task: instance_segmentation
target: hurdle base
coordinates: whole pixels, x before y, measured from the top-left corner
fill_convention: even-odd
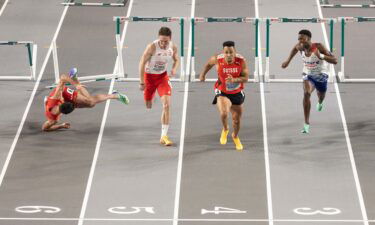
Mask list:
[[[29,80],[29,81],[33,80],[33,77],[31,76],[0,76],[0,80],[7,80],[11,81],[13,80],[15,81],[18,80],[16,81],[21,80]]]

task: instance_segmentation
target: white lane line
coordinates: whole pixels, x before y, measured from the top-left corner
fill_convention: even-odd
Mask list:
[[[267,125],[266,110],[265,95],[264,88],[264,84],[263,80],[259,77],[260,86],[261,100],[262,119],[263,129],[264,154],[264,155],[266,174],[267,199],[269,225],[273,225],[274,224],[272,195],[271,180],[270,170],[268,136]],[[260,29],[259,27],[258,38],[258,48],[259,70],[259,74],[263,74],[262,62],[261,41]],[[260,18],[259,11],[259,0],[255,0],[255,12],[256,18]]]
[[[107,100],[106,103],[102,120],[100,130],[99,132],[94,154],[93,161],[91,166],[86,188],[84,197],[79,218],[78,225],[82,225],[83,224],[86,211],[92,185],[96,166],[98,159],[99,154],[106,121],[108,114],[110,102],[110,100]],[[126,21],[123,29],[122,36],[120,42],[121,46],[123,46],[127,29],[129,21]],[[126,17],[129,17],[131,12],[132,7],[134,0],[130,0],[130,1]],[[111,94],[113,90],[114,84],[115,79],[111,79],[110,87],[108,93]],[[113,73],[115,73],[117,66],[117,57],[116,59],[114,68]]]
[[[185,80],[185,87],[184,96],[183,107],[182,122],[181,127],[180,146],[179,151],[178,166],[177,171],[176,188],[175,197],[174,214],[173,225],[177,225],[179,220],[179,212],[180,194],[181,188],[180,190],[181,185],[182,165],[184,148],[185,130],[186,124],[187,106],[188,98],[189,82]]]
[[[3,5],[0,10],[0,16],[1,16],[6,7],[9,0],[5,0],[5,3],[4,1]]]
[[[186,122],[187,110],[189,83],[189,79],[187,79],[186,81],[185,79],[184,94],[183,108],[182,117],[181,128],[180,143],[179,154],[177,172],[176,184],[175,199],[174,208],[173,225],[178,225],[180,197],[181,189],[182,164],[183,160],[184,144],[185,134]],[[188,69],[190,66],[189,60],[190,62],[191,57],[189,57],[191,53],[191,26],[190,28],[190,34],[188,51],[189,56],[187,58],[188,60],[187,65],[187,69],[189,72],[188,74],[190,75],[190,71]],[[192,0],[191,14],[191,18],[193,18],[195,13],[195,0]]]
[[[334,219],[330,220],[314,219],[305,219],[307,220],[299,219],[276,219],[272,222],[305,222],[309,223],[309,222],[313,223],[319,222],[336,223],[340,222],[341,223],[354,223],[363,222],[363,220],[344,220]],[[268,219],[179,219],[179,221],[184,222],[268,222]],[[164,222],[174,221],[174,219],[146,218],[141,218],[137,219],[135,218],[131,219],[119,218],[115,219],[109,218],[85,218],[84,221],[142,221],[155,222],[166,221]],[[14,218],[11,217],[7,218],[0,218],[0,221],[8,221],[6,220],[13,221],[73,221],[82,220],[79,218]],[[375,222],[375,220],[369,220],[366,222]]]
[[[353,174],[357,191],[357,195],[359,200],[362,216],[364,223],[364,225],[369,225],[368,220],[366,209],[364,201],[360,183],[357,170],[355,161],[353,151],[349,134],[345,115],[342,103],[341,96],[337,82],[334,83],[338,103],[343,126],[347,145]],[[325,42],[326,46],[329,46],[329,43],[326,29],[324,23],[321,24],[322,28]],[[320,5],[320,1],[316,0],[320,19],[321,18],[323,18],[323,14]],[[335,75],[335,71],[333,67],[332,70]]]
[[[61,27],[66,14],[69,6],[66,6],[63,12],[56,31],[54,35],[47,54],[36,82],[28,103],[25,110],[19,126],[17,132],[10,149],[0,175],[0,187],[1,187],[6,172],[13,154],[14,152],[15,147],[17,143],[22,130],[27,117],[29,111],[33,102],[34,98],[44,71],[52,50],[52,43],[56,40]]]

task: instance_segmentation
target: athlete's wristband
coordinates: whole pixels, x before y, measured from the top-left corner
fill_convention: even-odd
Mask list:
[[[320,52],[320,57],[321,59],[325,59],[325,55],[321,53]]]

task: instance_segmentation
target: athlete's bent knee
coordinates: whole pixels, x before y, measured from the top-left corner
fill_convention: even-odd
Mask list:
[[[164,103],[163,106],[163,110],[169,110],[169,104],[168,103]]]

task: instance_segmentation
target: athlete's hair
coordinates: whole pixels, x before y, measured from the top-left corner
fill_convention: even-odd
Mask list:
[[[300,30],[298,34],[300,34],[308,36],[310,39],[312,36],[312,35],[310,31],[306,29],[302,29],[304,30]]]
[[[223,48],[226,47],[235,47],[235,42],[233,41],[225,41],[223,44]]]
[[[65,102],[63,103],[59,106],[60,112],[64,114],[68,114],[72,112],[75,108],[73,103],[69,102]]]
[[[170,29],[171,28],[165,27],[161,27],[159,30],[159,35],[164,36],[166,36],[171,37],[172,33]]]

